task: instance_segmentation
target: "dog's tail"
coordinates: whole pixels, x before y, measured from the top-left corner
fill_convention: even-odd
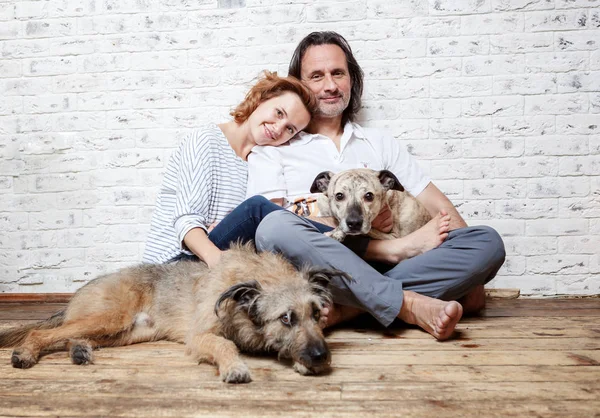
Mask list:
[[[46,320],[13,328],[0,331],[0,348],[6,348],[19,346],[25,339],[31,330],[48,329],[55,328],[63,324],[65,314],[65,310],[61,310]]]

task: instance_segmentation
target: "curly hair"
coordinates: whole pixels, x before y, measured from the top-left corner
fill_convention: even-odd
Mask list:
[[[261,79],[250,89],[245,98],[230,114],[236,123],[241,124],[245,122],[260,104],[272,98],[277,97],[287,92],[295,93],[300,99],[311,116],[317,111],[318,103],[313,93],[295,77],[279,77],[276,72],[272,72],[265,70]]]
[[[363,82],[364,74],[352,52],[351,48],[346,39],[341,35],[332,31],[324,31],[320,32],[312,32],[301,40],[294,52],[289,66],[288,75],[301,79],[301,70],[302,60],[308,48],[312,46],[329,45],[336,45],[341,48],[345,55],[351,80],[351,96],[349,104],[342,114],[342,127],[348,121],[354,121],[358,112],[361,108],[361,99],[363,91]]]

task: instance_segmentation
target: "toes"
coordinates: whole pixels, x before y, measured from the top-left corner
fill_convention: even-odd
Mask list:
[[[248,383],[252,381],[250,373],[248,368],[245,363],[239,363],[232,366],[222,374],[222,380],[227,383]]]

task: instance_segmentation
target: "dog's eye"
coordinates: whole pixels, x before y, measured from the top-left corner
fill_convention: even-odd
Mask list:
[[[284,325],[291,326],[291,317],[289,313],[283,314],[280,318],[281,321]]]
[[[372,202],[374,200],[374,196],[373,193],[369,192],[364,195],[364,199],[369,202]]]
[[[344,194],[342,193],[336,193],[335,197],[337,201],[342,201],[344,198]]]
[[[313,318],[318,322],[321,316],[320,311],[319,309],[315,309],[313,313]]]

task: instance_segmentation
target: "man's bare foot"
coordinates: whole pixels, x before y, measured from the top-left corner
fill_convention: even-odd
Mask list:
[[[458,300],[459,303],[463,306],[463,310],[465,314],[476,314],[485,308],[486,301],[485,296],[485,290],[483,285],[479,285],[468,294]]]
[[[334,304],[335,305],[324,306],[321,310],[320,314],[319,325],[322,329],[336,325],[340,323],[351,319],[359,315],[365,311],[353,307]]]
[[[441,245],[448,236],[451,218],[445,210],[441,212],[418,230],[402,238],[386,241],[387,249],[389,252],[388,261],[396,265],[403,260],[422,254]]]
[[[398,318],[407,323],[419,326],[440,341],[445,340],[451,337],[458,322],[462,318],[463,309],[459,302],[453,301],[447,302],[432,298],[410,291],[404,291],[404,300]]]

